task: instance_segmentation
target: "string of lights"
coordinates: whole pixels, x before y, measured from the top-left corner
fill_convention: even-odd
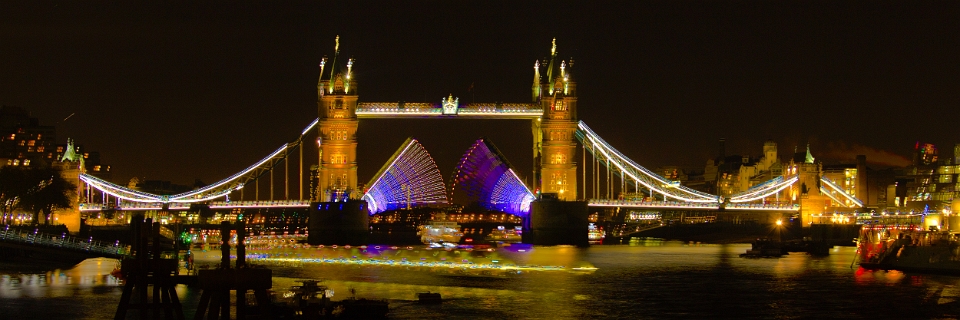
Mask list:
[[[394,210],[406,207],[427,204],[441,204],[449,203],[443,178],[434,160],[430,155],[416,139],[408,138],[401,148],[396,152],[369,184],[363,199],[367,201],[370,215],[389,210]]]

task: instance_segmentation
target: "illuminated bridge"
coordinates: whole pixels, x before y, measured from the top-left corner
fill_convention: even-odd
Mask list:
[[[725,199],[688,188],[659,175],[629,159],[601,138],[583,122],[579,122],[576,136],[593,160],[607,168],[619,179],[621,190],[650,195],[644,199],[587,198],[591,207],[613,207],[696,210],[799,211],[799,204],[771,204],[760,201],[797,184],[798,175],[780,176]],[[157,195],[146,193],[108,182],[87,174],[81,174],[81,180],[89,186],[123,201],[112,203],[80,203],[80,210],[86,212],[116,209],[129,211],[160,210],[188,210],[193,203],[204,202],[212,209],[253,208],[286,208],[309,207],[311,200],[307,199],[225,201],[229,194],[237,192],[283,161],[288,149],[297,147],[302,138],[285,145],[241,172],[203,188],[176,195]],[[449,204],[450,199],[440,171],[430,155],[417,140],[411,138],[406,141],[371,180],[361,199],[368,201],[371,214],[414,206]],[[481,202],[486,208],[517,215],[525,215],[536,195],[519,178],[502,153],[489,141],[481,138],[466,152],[458,165],[449,194],[458,191],[468,193],[470,198]],[[862,207],[861,201],[844,192],[842,187],[825,177],[821,177],[821,192],[837,202],[847,198]],[[310,130],[318,122],[314,120],[304,133]],[[594,183],[595,188],[610,187]]]
[[[542,194],[554,194],[559,201],[584,201],[591,207],[643,208],[673,210],[800,212],[807,193],[828,198],[845,206],[862,207],[862,202],[836,183],[816,172],[812,161],[788,168],[772,179],[725,197],[692,189],[646,168],[627,157],[577,117],[578,107],[576,83],[570,71],[574,60],[559,60],[554,42],[549,59],[534,62],[531,102],[511,103],[461,103],[452,94],[435,102],[359,102],[353,59],[338,69],[339,43],[328,69],[326,58],[321,61],[317,92],[318,118],[306,125],[299,135],[243,170],[212,184],[191,191],[170,195],[152,194],[106,181],[85,173],[79,174],[86,203],[80,203],[80,211],[91,212],[103,210],[186,210],[193,204],[204,204],[213,209],[258,208],[305,208],[314,202],[366,201],[369,214],[411,207],[448,205],[454,192],[462,192],[486,208],[521,216],[528,215],[536,198]],[[530,183],[525,183],[491,142],[481,138],[464,154],[448,187],[431,156],[416,139],[408,139],[366,185],[358,183],[356,150],[358,143],[356,136],[360,120],[373,118],[494,119],[517,119],[530,121],[533,130],[534,166]],[[317,153],[306,158],[317,160],[314,172],[303,172],[312,165],[304,160],[304,141],[317,144]],[[579,152],[583,162],[575,162]]]

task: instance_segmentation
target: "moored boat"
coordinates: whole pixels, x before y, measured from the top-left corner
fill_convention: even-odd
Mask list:
[[[441,293],[427,292],[422,292],[417,294],[419,304],[437,304],[442,303]]]
[[[331,301],[334,292],[326,286],[319,284],[320,280],[301,280],[302,285],[293,287],[275,299],[274,305],[278,310],[278,316],[282,318],[298,318],[309,319],[332,318],[371,319],[386,318],[389,311],[388,300],[375,300],[352,297],[339,301]]]
[[[960,234],[946,231],[926,231],[914,226],[873,227],[865,226],[861,231],[861,235],[858,241],[858,249],[857,256],[860,266],[866,269],[897,270],[901,271],[948,274],[960,275]]]
[[[782,244],[778,241],[774,241],[766,238],[762,238],[754,241],[751,248],[744,253],[739,257],[752,258],[782,257],[785,253]]]

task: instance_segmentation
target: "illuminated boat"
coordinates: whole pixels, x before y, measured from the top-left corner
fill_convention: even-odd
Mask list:
[[[605,238],[605,234],[602,229],[599,229],[594,223],[590,223],[588,227],[588,239],[589,243],[594,244],[600,244]]]
[[[876,228],[864,227],[858,240],[858,257],[860,266],[866,269],[895,270],[903,271],[960,275],[960,234],[946,231],[922,231],[915,227],[901,228],[894,227],[888,228]]]
[[[507,229],[503,226],[498,226],[496,230],[487,235],[486,240],[487,242],[500,243],[518,243],[522,241],[522,234],[521,227],[517,226],[512,229]]]
[[[444,221],[446,215],[441,213],[436,216],[436,219],[429,221],[425,224],[419,227],[418,235],[420,235],[422,243],[433,246],[455,246],[460,240],[463,234],[460,230],[460,226],[456,222],[450,221]]]

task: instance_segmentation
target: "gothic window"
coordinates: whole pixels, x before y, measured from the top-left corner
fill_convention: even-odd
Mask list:
[[[565,131],[555,130],[551,130],[550,133],[550,140],[555,141],[559,141],[568,140],[569,138]]]
[[[553,154],[551,158],[551,164],[566,164],[566,156],[563,154]]]
[[[566,174],[556,173],[552,173],[550,183],[552,185],[552,189],[561,192],[565,191],[567,189],[567,185]]]
[[[334,91],[337,92],[343,92],[344,90],[344,84],[343,80],[340,75],[338,75],[334,83]]]
[[[333,140],[339,140],[343,141],[348,139],[348,136],[346,130],[331,130],[330,135],[330,139]]]
[[[333,155],[332,153],[330,160],[331,164],[345,164],[346,162],[346,155],[342,153],[334,153]]]
[[[335,109],[343,109],[343,101],[339,99],[335,101],[334,105]]]
[[[557,100],[554,106],[554,111],[564,111],[566,110],[563,100]]]

